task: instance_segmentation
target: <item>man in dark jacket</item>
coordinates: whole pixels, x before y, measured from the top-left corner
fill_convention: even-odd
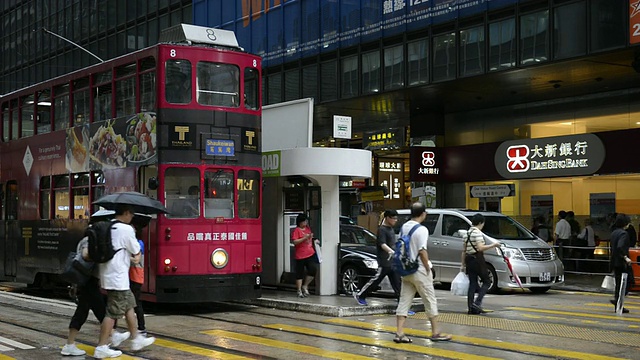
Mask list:
[[[630,223],[630,217],[621,213],[616,216],[614,226],[613,224],[614,229],[611,235],[611,266],[614,272],[616,284],[615,287],[614,300],[610,300],[617,312],[620,292],[622,273],[628,273],[627,278],[626,287],[624,290],[625,295],[629,291],[634,279],[631,267],[631,260],[629,257],[629,243],[630,245],[629,235],[627,231]],[[627,309],[623,308],[622,313],[629,313]]]
[[[384,278],[388,277],[397,299],[400,293],[400,277],[393,271],[391,259],[393,255],[396,241],[396,237],[393,228],[397,221],[398,214],[396,210],[386,210],[384,213],[384,219],[378,230],[377,237],[377,255],[378,269],[376,275],[367,282],[359,292],[353,292],[355,300],[361,305],[367,305],[366,298],[371,292],[375,291]]]

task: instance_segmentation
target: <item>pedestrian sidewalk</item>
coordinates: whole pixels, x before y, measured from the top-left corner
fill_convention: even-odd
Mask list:
[[[397,306],[396,298],[390,297],[367,297],[368,306],[358,305],[352,296],[344,295],[317,296],[313,295],[306,298],[298,298],[297,293],[291,289],[281,290],[270,288],[263,288],[262,298],[240,301],[243,303],[257,306],[335,317],[342,317],[364,315],[387,314],[394,314]],[[553,290],[575,291],[607,293],[612,291],[600,288],[604,275],[585,275],[565,274],[565,285],[552,287]],[[425,310],[420,298],[415,298],[411,309],[417,312]]]

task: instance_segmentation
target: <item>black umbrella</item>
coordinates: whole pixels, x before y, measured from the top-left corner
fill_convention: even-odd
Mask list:
[[[169,212],[162,203],[143,194],[138,192],[120,192],[105,196],[92,203],[101,206],[109,210],[114,210],[119,205],[128,205],[132,206],[135,212],[145,214],[167,213]]]

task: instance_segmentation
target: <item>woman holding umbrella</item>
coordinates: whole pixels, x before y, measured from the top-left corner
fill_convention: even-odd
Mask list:
[[[462,270],[466,269],[469,279],[469,287],[467,296],[468,306],[468,314],[481,314],[486,312],[482,308],[482,301],[489,288],[490,284],[487,268],[484,257],[484,251],[501,246],[499,241],[489,245],[485,244],[483,233],[481,231],[484,226],[485,220],[484,216],[480,214],[476,214],[471,219],[472,225],[467,233],[467,238],[465,242],[465,249],[463,253],[464,258],[463,261]],[[480,288],[477,298],[474,301],[475,293],[478,288]],[[482,282],[481,288],[478,283],[478,276]]]

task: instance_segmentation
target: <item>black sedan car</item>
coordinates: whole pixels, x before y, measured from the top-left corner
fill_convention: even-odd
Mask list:
[[[378,267],[378,263],[376,259],[376,236],[364,227],[354,225],[340,224],[340,247],[339,278],[339,291],[347,294],[351,294],[362,287],[372,277],[376,274]]]

